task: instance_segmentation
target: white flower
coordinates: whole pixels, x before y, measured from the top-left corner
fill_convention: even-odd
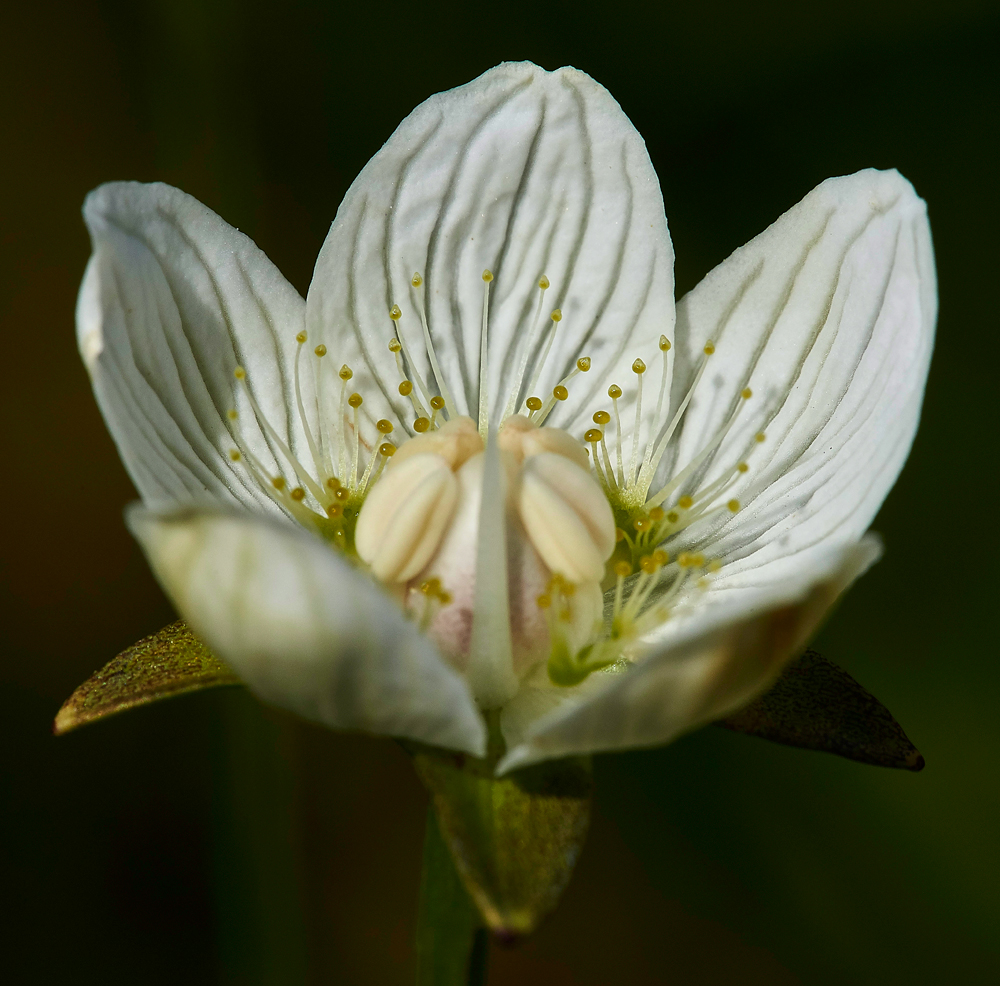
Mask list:
[[[504,64],[462,88],[434,96],[411,114],[356,180],[337,214],[304,302],[252,242],[190,197],[166,185],[109,184],[90,194],[84,210],[95,248],[79,295],[77,336],[99,403],[144,504],[129,511],[129,524],[182,617],[263,698],[331,726],[357,728],[483,754],[486,710],[496,710],[509,749],[500,770],[555,756],[660,743],[734,710],[764,690],[815,629],[834,598],[878,556],[878,543],[865,531],[904,463],[916,428],[933,340],[937,293],[925,206],[898,173],[870,171],[828,181],[706,277],[674,310],[672,253],[659,187],[642,140],[607,91],[579,71]]]

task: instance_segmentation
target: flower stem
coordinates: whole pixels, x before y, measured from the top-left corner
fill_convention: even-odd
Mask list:
[[[428,807],[416,933],[417,967],[417,986],[485,986],[489,943],[488,933],[473,903],[461,882],[440,831],[433,807]]]

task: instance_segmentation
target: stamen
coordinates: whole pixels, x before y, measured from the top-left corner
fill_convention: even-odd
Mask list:
[[[412,373],[425,405],[430,403],[429,392],[416,364],[411,355],[399,325],[402,315],[399,305],[393,305],[388,314],[393,323],[395,336],[402,349],[403,355]],[[405,375],[401,369],[401,375]]]
[[[535,367],[533,375],[527,389],[529,394],[535,391],[554,339],[557,325],[562,320],[562,313],[560,309],[554,309],[550,315],[551,325],[541,357]]]
[[[608,391],[608,396],[612,399],[617,435],[617,461],[619,486],[625,486],[622,454],[622,437],[621,424],[617,401],[622,395],[622,390],[618,385],[612,384]]]
[[[430,404],[432,411],[432,416],[430,424],[432,428],[438,428],[437,416],[440,411],[445,408],[445,401],[441,396],[436,396],[430,399]]]
[[[293,376],[294,380],[294,388],[297,407],[310,452],[314,465],[317,469],[322,469],[322,459],[311,430],[302,400],[300,378],[300,359],[303,347],[307,339],[307,334],[304,330],[296,335],[297,347],[294,362]]]
[[[636,358],[632,365],[632,370],[637,376],[636,411],[628,482],[630,486],[634,484],[637,465],[639,434],[641,422],[642,388],[643,375],[646,369],[645,363],[640,358]]]
[[[537,396],[531,396],[525,401],[525,405],[529,411],[529,420],[534,420],[534,414],[542,409],[543,403]]]
[[[580,372],[588,372],[591,366],[591,359],[587,357],[582,357],[577,360],[573,370],[553,389],[553,394],[536,420],[540,426],[554,407],[556,401],[565,401],[568,397],[568,390],[566,385]]]
[[[667,387],[668,373],[668,358],[667,354],[671,348],[671,344],[665,335],[661,334],[659,341],[659,348],[663,356],[661,378],[657,403],[642,465],[640,472],[640,478],[647,472],[656,443],[656,429],[659,422]]]
[[[250,390],[245,371],[242,367],[237,367],[234,371],[234,376],[242,385],[245,394],[261,427],[270,439],[283,453],[299,478],[319,502],[323,503],[323,495],[321,490],[268,421],[257,403]]]
[[[657,505],[662,502],[688,478],[722,442],[740,413],[741,404],[736,409],[719,430],[712,437],[699,454],[694,457],[688,465],[669,482],[654,496],[647,501],[647,505]],[[740,395],[742,400],[748,400],[752,395],[750,388],[745,388]]]
[[[402,380],[398,387],[398,391],[401,396],[409,397],[415,414],[420,415],[426,413],[425,409],[414,392],[412,382],[406,378],[406,373],[401,354],[402,346],[395,334],[388,344],[388,348],[394,355],[398,371]]]
[[[337,434],[339,451],[338,458],[338,475],[345,476],[347,471],[347,383],[353,378],[353,372],[347,364],[343,364],[338,373],[341,383]]]
[[[478,426],[480,435],[485,443],[488,433],[488,416],[489,412],[488,385],[488,351],[487,340],[489,289],[494,275],[487,269],[483,271],[482,277],[484,284],[481,336],[479,391],[479,419]]]
[[[524,376],[528,360],[536,344],[538,336],[542,330],[543,323],[540,318],[544,300],[544,293],[550,285],[548,278],[543,274],[538,281],[539,294],[537,305],[531,325],[537,327],[532,331],[530,331],[525,341],[525,345],[515,382],[501,420],[501,424],[514,413]]]
[[[318,361],[313,365],[313,375],[316,389],[321,451],[322,449],[323,465],[327,476],[332,476],[334,472],[332,460],[332,446],[325,400],[323,364],[322,359],[327,355],[327,347],[323,344],[318,344],[313,351]]]
[[[360,394],[355,392],[348,399],[348,403],[353,410],[353,423],[354,427],[353,442],[353,458],[350,479],[350,485],[352,489],[357,485],[360,449],[359,422],[358,408],[363,404],[363,399]]]
[[[423,278],[419,272],[414,272],[411,278],[411,287],[416,298],[418,314],[421,322],[427,353],[439,392],[445,398],[445,404],[449,418],[456,418],[458,414],[444,375],[441,370],[429,330],[423,294]]]

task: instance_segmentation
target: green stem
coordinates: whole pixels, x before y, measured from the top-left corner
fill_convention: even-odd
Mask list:
[[[428,807],[417,923],[417,986],[484,986],[486,980],[489,939],[481,918],[460,880],[440,831],[433,807]]]

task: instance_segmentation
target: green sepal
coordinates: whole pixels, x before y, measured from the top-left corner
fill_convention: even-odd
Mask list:
[[[493,772],[501,751],[493,749],[486,759],[421,746],[409,746],[418,774],[430,792],[440,831],[464,886],[486,924],[498,939],[510,941],[530,933],[555,905],[568,882],[584,842],[589,824],[593,785],[590,759],[581,757],[545,762],[497,778]]]
[[[812,650],[807,650],[801,657],[789,664],[771,690],[743,709],[721,721],[717,725],[791,746],[827,752],[868,764],[914,771],[923,769],[925,761],[888,710],[847,673]]]
[[[59,710],[52,729],[57,735],[136,706],[204,688],[241,683],[238,677],[215,657],[182,621],[177,621],[128,648],[75,690]]]

